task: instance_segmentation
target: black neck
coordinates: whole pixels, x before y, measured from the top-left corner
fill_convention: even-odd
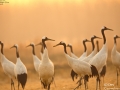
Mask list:
[[[84,48],[84,52],[86,52],[87,48],[85,42],[83,41]]]
[[[91,38],[92,47],[92,51],[94,51],[95,47],[94,40],[95,39]]]
[[[71,45],[70,48],[70,49],[73,54],[73,49]]]
[[[64,51],[67,55],[66,44],[63,44],[64,48]]]
[[[114,44],[117,44],[116,39],[115,37],[114,40]]]
[[[41,46],[41,52],[43,55],[43,43]]]
[[[33,44],[32,46],[33,50],[32,51],[33,55],[35,55],[35,48]]]
[[[103,41],[104,45],[106,42],[106,38],[104,32],[106,30],[101,30],[103,38],[104,43]]]
[[[45,40],[42,40],[43,47],[44,49],[47,48],[45,42]]]
[[[16,48],[16,54],[17,58],[19,58],[19,54],[17,46]]]
[[[97,41],[96,43],[97,47],[97,51],[99,52],[99,42]]]
[[[4,47],[3,43],[1,43],[1,52],[3,55],[3,47]]]

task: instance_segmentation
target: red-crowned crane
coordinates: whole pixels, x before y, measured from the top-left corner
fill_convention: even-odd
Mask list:
[[[92,41],[86,39],[84,40],[83,40],[84,52],[83,53],[79,58],[79,60],[81,60],[85,58],[86,56],[87,58],[87,51],[86,42],[90,42]]]
[[[17,61],[14,69],[15,75],[18,81],[18,90],[19,90],[19,86],[21,83],[21,85],[23,89],[24,90],[27,80],[27,71],[26,67],[22,62],[19,55],[18,46],[16,43],[15,45],[10,48],[16,48],[16,51]]]
[[[101,39],[101,38],[94,35],[94,36],[91,37],[92,49],[92,50],[91,54],[86,57],[87,58],[81,59],[84,61],[89,62],[91,58],[93,58],[96,53],[96,51],[94,41],[96,39]]]
[[[96,90],[97,90],[98,84],[99,82],[99,90],[100,88],[100,74],[103,68],[106,64],[107,59],[108,55],[108,50],[107,46],[106,39],[104,32],[104,31],[108,30],[113,31],[113,30],[108,28],[104,26],[101,30],[101,31],[103,38],[103,46],[99,52],[89,61],[90,64],[95,66],[97,69],[99,73],[99,77],[97,79]]]
[[[33,61],[34,67],[37,73],[39,73],[38,70],[39,65],[41,61],[36,55],[35,52],[35,47],[34,43],[30,43],[27,47],[31,46],[32,47],[32,51]]]
[[[43,51],[44,50],[42,42],[39,43],[34,46],[36,46],[41,45],[40,56],[41,54],[41,59],[42,61]]]
[[[115,37],[114,35],[114,46],[111,53],[111,57],[113,65],[116,67],[117,75],[117,87],[118,85],[118,81],[119,79],[118,78],[120,70],[120,54],[117,50],[117,43],[116,39],[119,38],[120,38],[120,36],[116,35]]]
[[[12,90],[12,86],[14,89],[15,90],[13,79],[14,77],[15,79],[15,75],[14,70],[15,64],[6,58],[3,52],[4,45],[3,42],[0,41],[1,49],[1,63],[3,70],[5,73],[6,74],[8,75],[11,80],[11,90]]]
[[[41,62],[39,66],[39,74],[42,85],[43,83],[44,88],[50,90],[50,86],[51,84],[54,80],[54,66],[53,62],[49,59],[47,47],[45,43],[45,41],[51,40],[49,41],[55,41],[51,39],[50,39],[47,37],[42,37],[42,42],[44,50],[43,52],[43,56]]]
[[[87,51],[86,42],[91,42],[89,40],[85,39],[84,41],[83,39],[84,52],[79,58],[73,53],[73,48],[71,44],[68,44],[67,47],[70,47],[71,55],[72,57],[80,60],[81,59],[86,57],[87,55]],[[71,71],[71,76],[73,81],[74,81],[74,77],[78,78],[77,77],[77,73],[75,73],[72,69]]]

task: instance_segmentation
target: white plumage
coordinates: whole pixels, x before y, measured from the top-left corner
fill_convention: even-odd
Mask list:
[[[3,49],[4,45],[0,40],[1,50],[1,63],[3,70],[5,73],[6,74],[8,75],[11,80],[11,90],[12,90],[12,85],[14,89],[15,90],[13,79],[14,77],[15,79],[15,75],[14,70],[15,64],[7,59],[3,53]]]
[[[25,66],[22,62],[20,58],[17,58],[17,60],[16,65],[14,69],[16,77],[18,76],[16,75],[20,75],[25,73],[26,74],[27,74],[27,70]]]
[[[70,49],[71,53],[70,51],[71,57],[78,59],[78,57],[74,54],[72,45],[70,44],[69,44],[66,46],[71,48]]]
[[[117,75],[117,86],[118,84],[118,75],[120,74],[118,74],[120,71],[120,54],[117,50],[117,44],[116,39],[119,38],[120,38],[117,34],[114,38],[114,46],[111,53],[111,57],[113,65],[116,67]]]
[[[31,46],[32,47],[32,51],[33,61],[34,67],[37,73],[38,72],[39,74],[38,68],[41,61],[40,60],[36,55],[35,52],[35,47],[34,43],[30,43],[27,47]]]
[[[87,51],[86,42],[92,42],[86,39],[84,40],[83,40],[84,52],[79,58],[79,60],[81,60],[85,58],[86,56],[87,58]]]
[[[89,40],[85,39],[84,41],[83,39],[84,52],[79,58],[73,53],[73,49],[71,44],[68,44],[67,47],[70,47],[71,53],[71,57],[75,58],[76,59],[81,60],[81,59],[86,57],[87,55],[87,51],[86,42],[91,42]],[[73,81],[74,81],[74,77],[78,78],[76,77],[79,75],[72,70],[71,71],[71,76]]]
[[[46,37],[43,37],[42,40],[43,45],[44,49],[43,56],[41,62],[39,66],[39,74],[42,85],[43,83],[44,88],[48,88],[48,90],[50,90],[50,86],[54,79],[54,66],[53,62],[49,59],[48,52],[45,42],[46,41],[48,40],[55,41]]]
[[[41,59],[42,61],[43,53],[43,49],[44,51],[42,42],[39,43],[34,46],[36,46],[41,45],[41,49],[40,53]]]
[[[95,36],[91,37],[92,49],[92,50],[91,54],[86,57],[87,58],[81,59],[84,61],[89,62],[90,60],[97,52],[95,48],[94,40],[98,38],[98,39],[102,39],[101,38],[94,35]]]
[[[16,77],[18,81],[18,90],[19,90],[19,86],[21,83],[23,90],[24,90],[26,84],[27,78],[27,70],[25,66],[22,62],[19,56],[18,47],[18,45],[16,44],[10,48],[16,48],[16,52],[17,60],[14,70]]]
[[[76,59],[71,57],[67,54],[66,48],[66,44],[62,41],[61,42],[54,46],[55,47],[59,45],[63,45],[64,47],[64,52],[68,62],[69,66],[80,76],[87,76],[85,75],[91,76],[89,75],[94,76],[98,76],[98,73],[96,68],[88,63],[81,60]],[[86,86],[85,87],[86,89]]]
[[[101,31],[103,38],[104,43],[102,48],[89,62],[90,64],[95,66],[97,69],[99,73],[100,74],[102,70],[102,69],[106,63],[108,55],[108,50],[106,42],[106,38],[104,32],[106,30],[112,30],[106,27],[103,27]],[[97,80],[99,81],[99,89],[100,87],[100,79],[99,76]]]

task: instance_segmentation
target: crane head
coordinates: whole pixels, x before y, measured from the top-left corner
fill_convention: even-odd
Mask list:
[[[0,40],[0,44],[3,44],[2,40],[1,42]]]
[[[31,43],[27,46],[25,47],[34,46],[34,43]]]
[[[45,36],[43,38],[42,36],[42,41],[46,41],[50,40],[51,41],[56,41],[54,40],[49,38]]]
[[[72,45],[71,44],[67,44],[67,47],[72,47]]]
[[[37,44],[34,46],[43,45],[43,43],[41,42]]]
[[[67,46],[66,45],[62,40],[61,42],[53,46],[54,47],[61,45],[65,46],[63,45]]]
[[[83,42],[92,42],[90,40],[86,39],[84,39]]]
[[[108,28],[105,26],[103,26],[102,29],[102,31],[108,30],[113,31],[112,29]]]
[[[120,36],[116,35],[114,37],[115,39],[120,38]]]
[[[18,46],[19,45],[15,44],[9,49],[14,48],[18,48]]]
[[[103,39],[95,35],[91,38],[95,39],[98,38],[99,39]]]

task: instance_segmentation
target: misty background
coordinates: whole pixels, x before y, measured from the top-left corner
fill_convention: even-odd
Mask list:
[[[58,50],[57,50],[51,47],[61,41],[65,41],[67,43],[71,43],[73,46],[74,52],[79,56],[81,55],[83,51],[83,47],[82,43],[83,39],[89,39],[94,35],[98,35],[96,36],[102,37],[101,33],[101,29],[104,25],[105,26],[114,30],[113,32],[107,31],[104,33],[106,34],[109,51],[111,51],[112,48],[114,43],[113,38],[113,36],[117,34],[118,35],[120,36],[120,1],[118,0],[34,0],[27,0],[23,1],[17,0],[10,0],[8,4],[0,5],[0,40],[4,42],[5,46],[4,44],[5,49],[9,49],[10,47],[16,43],[19,45],[19,48],[24,48],[24,50],[26,50],[25,46],[33,42],[36,44],[40,42],[43,35],[56,40],[55,42],[48,42],[47,44],[49,49],[51,50],[50,53],[52,52],[57,53]],[[91,43],[87,43],[88,51],[91,52]],[[102,47],[103,41],[99,39],[100,48]],[[118,44],[118,48],[119,50],[120,41],[118,40],[117,39]],[[56,49],[60,48],[60,52],[61,50],[61,46]]]

